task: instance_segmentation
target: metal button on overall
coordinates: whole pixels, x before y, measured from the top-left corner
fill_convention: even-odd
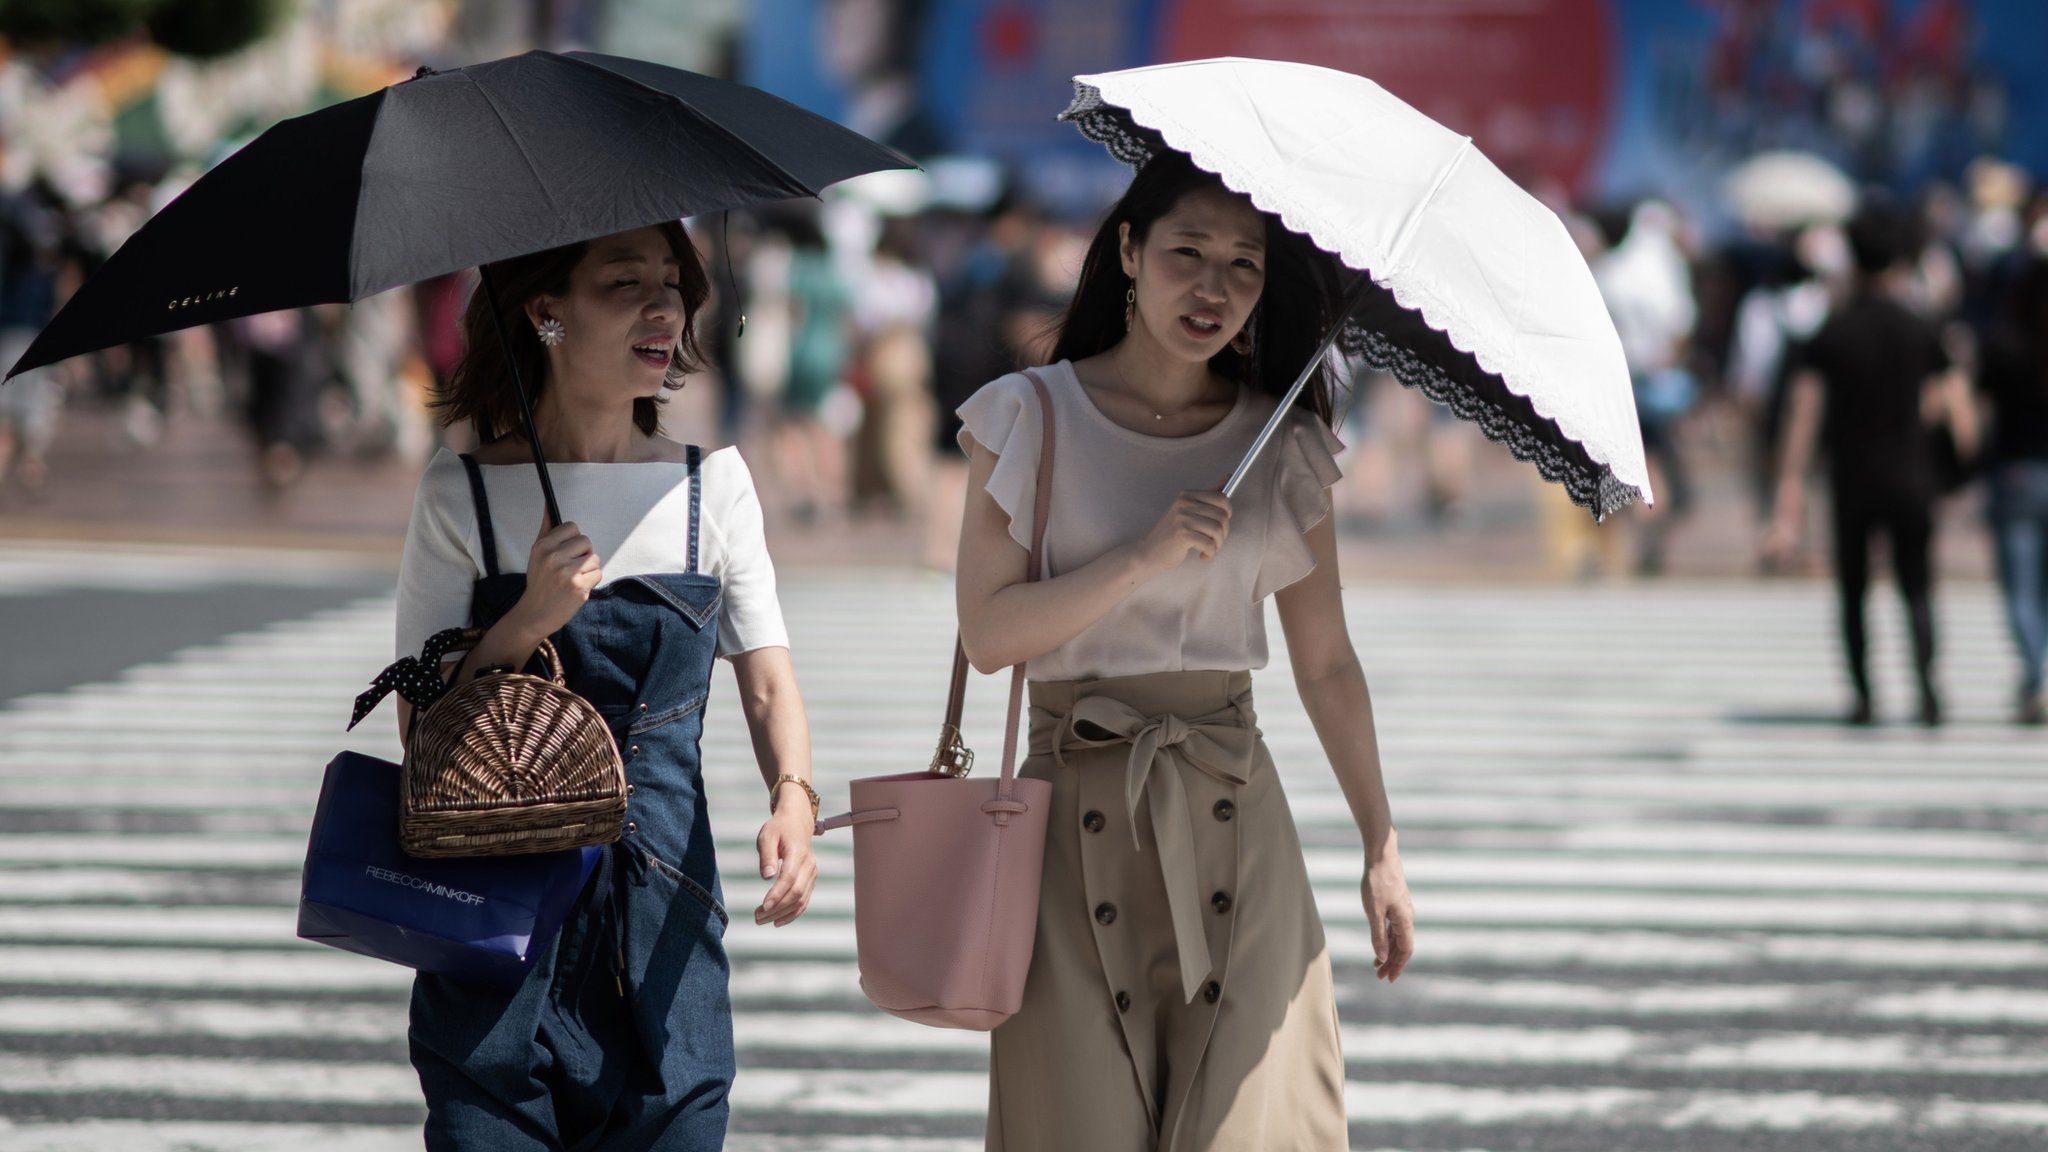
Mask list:
[[[629,782],[626,786],[625,793],[629,798],[635,795],[636,790],[636,786]]]
[[[1097,810],[1090,810],[1084,815],[1082,823],[1085,830],[1092,833],[1100,832],[1106,824],[1104,814]]]
[[[1094,911],[1095,918],[1103,925],[1110,925],[1116,920],[1117,910],[1113,904],[1105,902],[1098,905]]]

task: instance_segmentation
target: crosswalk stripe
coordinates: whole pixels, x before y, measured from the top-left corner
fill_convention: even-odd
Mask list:
[[[1370,980],[1356,831],[1292,689],[1282,634],[1269,614],[1274,663],[1255,678],[1261,726],[1284,775],[1339,979],[1353,1135],[1367,1147],[1581,1148],[1587,1132],[1803,1135],[1816,1150],[1905,1128],[1967,1140],[2048,1139],[2048,988],[2048,788],[2038,738],[1997,723],[2010,663],[1994,598],[1982,587],[1943,588],[1944,662],[1959,723],[1939,733],[1853,732],[1801,721],[1837,707],[1831,604],[1815,586],[1681,584],[1604,590],[1366,585],[1346,590],[1347,612],[1372,680],[1381,748],[1421,919],[1417,963],[1395,988]],[[401,1051],[409,971],[293,941],[291,898],[321,764],[344,746],[397,758],[387,714],[344,733],[347,701],[391,655],[391,598],[382,595],[183,651],[100,684],[14,699],[0,715],[0,1148],[416,1148],[419,1090]],[[720,664],[702,748],[734,922],[728,933],[741,1065],[731,1149],[938,1152],[980,1146],[986,1036],[906,1025],[865,1006],[854,966],[850,837],[819,842],[826,870],[809,916],[782,930],[751,925],[751,832],[766,806],[728,671]],[[782,584],[829,806],[851,776],[915,769],[928,754],[950,637],[951,586],[864,571],[789,573]],[[134,578],[205,588],[229,567],[202,557],[139,557]],[[967,707],[971,741],[999,730],[1004,678],[973,677]],[[0,560],[0,594],[34,594],[68,554]],[[1877,615],[1874,658],[1902,663],[1899,622]],[[300,1125],[264,1109],[280,1102],[344,1120]]]
[[[91,1121],[77,1124],[11,1124],[0,1117],[0,1146],[12,1152],[108,1152],[277,1152],[281,1149],[317,1148],[324,1152],[417,1152],[421,1141],[416,1127],[322,1124]],[[792,1139],[770,1135],[738,1133],[728,1136],[724,1152],[979,1152],[982,1140],[921,1137],[826,1136]],[[1399,1152],[1390,1148],[1374,1152]]]
[[[1899,1123],[1915,1112],[1930,1126],[2034,1129],[2048,1122],[2048,1105],[1943,1100],[1925,1111],[1895,1097],[1797,1092],[1662,1091],[1619,1087],[1504,1089],[1422,1082],[1347,1080],[1346,1109],[1383,1126],[1450,1121],[1481,1127],[1568,1118],[1581,1123],[1653,1122],[1667,1130],[1707,1127],[1866,1131]],[[206,1100],[254,1100],[300,1104],[396,1105],[415,1101],[419,1087],[410,1069],[357,1062],[273,1061],[255,1065],[230,1059],[115,1056],[86,1056],[56,1059],[0,1054],[0,1098],[30,1094],[153,1093]],[[735,1111],[754,1110],[784,1115],[976,1117],[986,1103],[986,1077],[973,1072],[794,1070],[768,1068],[737,1079],[731,1095]]]
[[[322,1152],[417,1152],[421,1141],[415,1125],[402,1128],[330,1124],[306,1124],[107,1121],[96,1120],[77,1123],[12,1123],[0,1118],[0,1146],[15,1152],[105,1152],[110,1149],[139,1152],[275,1152],[280,1149],[317,1148]],[[742,1147],[736,1141],[727,1147],[736,1152]]]
[[[1805,897],[1705,896],[1677,893],[1620,894],[1599,892],[1425,890],[1434,922],[1442,925],[1531,926],[1691,927],[1836,933],[1875,930],[1941,929],[2040,935],[2048,932],[2048,905],[2038,900],[1957,899],[1931,907],[1904,906],[1895,898],[1830,895],[1822,907]],[[193,906],[154,907],[41,905],[0,907],[0,941],[89,939],[170,942],[182,940],[221,945],[277,943],[292,938],[294,910]],[[1324,885],[1314,889],[1323,920],[1329,926],[1363,925],[1364,911],[1355,890]],[[841,880],[815,892],[810,919],[845,926],[853,911],[853,889]],[[727,949],[774,954],[787,931],[743,922],[728,930]],[[749,909],[744,895],[729,911],[744,915]]]
[[[1387,1066],[1414,1064],[1615,1066],[1625,1062],[1638,1067],[1701,1071],[1759,1069],[1999,1077],[2048,1072],[2048,1044],[2037,1040],[1964,1038],[1954,1041],[1905,1033],[1834,1034],[1793,1030],[1731,1043],[1721,1031],[1651,1034],[1620,1026],[1553,1028],[1471,1025],[1344,1025],[1341,1038],[1349,1064]],[[174,1037],[286,1041],[295,1046],[336,1041],[403,1043],[407,1023],[402,1009],[340,1013],[306,1004],[13,997],[0,1002],[0,1036]],[[742,1013],[735,1021],[735,1044],[749,1054],[810,1054],[822,1050],[868,1058],[908,1054],[948,1055],[974,1064],[987,1055],[988,1037],[978,1032],[927,1028],[866,1012],[755,1010]]]

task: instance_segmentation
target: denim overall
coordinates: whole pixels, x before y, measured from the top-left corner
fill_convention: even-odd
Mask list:
[[[425,1136],[427,1149],[712,1150],[724,1144],[734,1060],[724,930],[726,926],[698,753],[704,709],[715,655],[722,583],[698,570],[699,449],[688,448],[690,519],[687,571],[626,576],[595,589],[570,623],[552,636],[570,688],[594,705],[610,726],[627,770],[626,824],[559,934],[518,989],[500,989],[423,973],[414,982],[408,1044],[429,1108]],[[472,624],[488,628],[519,599],[526,575],[500,571],[480,467],[465,453],[487,574],[475,584]]]

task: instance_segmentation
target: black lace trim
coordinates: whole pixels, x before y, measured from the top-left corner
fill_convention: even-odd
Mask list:
[[[1356,319],[1348,323],[1338,342],[1346,354],[1392,376],[1479,427],[1487,438],[1505,446],[1516,459],[1533,464],[1546,480],[1562,485],[1574,503],[1591,511],[1597,522],[1642,496],[1640,489],[1617,479],[1609,467],[1589,468],[1571,459],[1555,443],[1452,377],[1445,370]],[[1083,136],[1104,146],[1115,159],[1136,169],[1167,146],[1158,133],[1134,123],[1125,109],[1105,103],[1096,87],[1076,81],[1074,101],[1058,118],[1073,123]],[[1551,437],[1562,436],[1552,427]]]
[[[1074,101],[1058,118],[1074,123],[1083,136],[1103,145],[1114,158],[1135,169],[1166,146],[1157,133],[1136,125],[1125,110],[1103,102],[1098,88],[1076,81]]]
[[[1616,478],[1610,468],[1591,469],[1571,459],[1557,446],[1489,400],[1451,378],[1444,370],[1375,330],[1355,323],[1348,324],[1338,343],[1348,356],[1392,375],[1405,386],[1416,388],[1431,400],[1449,407],[1455,415],[1478,426],[1487,438],[1505,446],[1516,459],[1533,464],[1545,480],[1560,484],[1576,505],[1590,509],[1597,522],[1642,496],[1639,489]]]

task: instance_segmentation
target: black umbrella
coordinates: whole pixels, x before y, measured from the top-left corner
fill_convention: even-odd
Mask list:
[[[174,330],[280,309],[356,300],[404,284],[577,241],[707,212],[815,194],[834,182],[868,172],[916,165],[895,151],[757,89],[655,64],[593,53],[537,51],[413,79],[276,125],[210,171],[145,224],[73,296],[10,370],[8,377],[64,358]],[[536,437],[531,436],[552,521],[560,523]]]

